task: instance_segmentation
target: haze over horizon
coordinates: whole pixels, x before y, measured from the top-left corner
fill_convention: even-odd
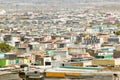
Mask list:
[[[114,9],[118,9],[120,5],[120,0],[0,0],[0,9],[4,10],[8,12],[12,12],[22,10],[52,10],[50,9],[56,10],[69,9],[78,10],[76,9],[87,8],[88,6],[88,9],[91,5],[91,7],[98,6],[106,6],[108,2],[109,7],[108,5],[109,9],[111,8],[111,3],[113,3],[112,7],[113,6],[114,6],[118,7]],[[95,6],[94,4],[95,2]],[[109,4],[110,2],[110,6]]]
[[[21,2],[25,3],[23,2],[28,3],[32,3],[36,2],[34,3],[39,2],[48,2],[46,3],[53,2],[61,2],[65,3],[63,2],[68,3],[74,3],[72,2],[79,3],[86,3],[99,2],[120,2],[120,0],[0,0],[0,3],[4,3],[17,2]]]

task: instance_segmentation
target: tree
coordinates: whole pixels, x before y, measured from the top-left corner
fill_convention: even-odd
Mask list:
[[[93,27],[93,24],[91,23],[87,26],[91,28]]]
[[[79,44],[81,42],[75,41],[74,44]]]
[[[94,56],[94,50],[89,49],[88,52],[90,55],[90,56]]]
[[[116,35],[120,35],[120,29],[119,31],[115,32]]]
[[[13,48],[13,47],[9,45],[4,42],[1,42],[0,45],[0,52],[10,52]]]

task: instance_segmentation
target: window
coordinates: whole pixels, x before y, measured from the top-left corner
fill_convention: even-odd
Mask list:
[[[45,62],[45,65],[51,65],[51,62]]]
[[[14,64],[14,60],[9,60],[9,64]]]

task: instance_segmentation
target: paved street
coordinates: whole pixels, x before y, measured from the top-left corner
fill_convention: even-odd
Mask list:
[[[0,75],[8,74],[12,72],[4,71],[0,71]]]
[[[82,77],[79,79],[72,79],[74,78],[70,79],[66,78],[65,79],[61,78],[45,78],[45,80],[112,80],[112,78],[110,77],[104,77],[98,76],[100,77],[96,76],[92,77],[94,76],[87,76],[89,77],[85,76],[87,77]],[[18,75],[19,74],[8,74],[0,76],[0,80],[21,80]],[[34,78],[34,80],[35,80],[35,79]]]

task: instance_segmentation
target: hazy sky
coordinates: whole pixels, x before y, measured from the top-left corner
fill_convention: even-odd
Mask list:
[[[120,0],[0,0],[0,2],[57,2],[55,1],[64,2],[97,2],[108,1],[108,2],[112,1],[112,2],[116,1],[120,1]]]

